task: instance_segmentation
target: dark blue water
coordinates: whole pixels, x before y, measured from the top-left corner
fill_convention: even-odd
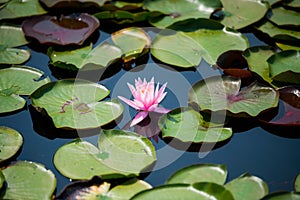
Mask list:
[[[277,136],[259,127],[250,127],[249,130],[236,132],[228,143],[221,147],[213,150],[208,153],[190,152],[181,151],[167,145],[163,140],[159,139],[158,143],[152,140],[157,152],[157,163],[152,173],[147,176],[145,180],[154,186],[164,184],[168,177],[176,171],[186,166],[198,163],[205,163],[226,164],[228,172],[228,177],[227,182],[247,172],[263,179],[268,184],[270,192],[286,190],[287,191],[293,190],[293,181],[297,174],[300,173],[300,161],[299,157],[300,147],[300,139],[291,139]],[[145,58],[146,62],[138,65],[131,70],[120,69],[117,73],[109,77],[102,77],[101,83],[111,90],[111,98],[121,95],[130,98],[130,93],[126,84],[127,82],[134,83],[134,79],[138,77],[145,77],[148,81],[153,75],[156,81],[162,84],[168,81],[168,86],[167,90],[168,94],[162,103],[163,106],[172,109],[181,106],[187,106],[187,92],[193,83],[204,78],[219,74],[219,72],[213,69],[202,60],[200,66],[192,70],[179,72],[170,67],[157,63],[151,57]],[[24,136],[24,143],[21,151],[16,160],[27,160],[41,163],[54,172],[57,179],[57,194],[66,184],[70,183],[70,180],[61,175],[55,168],[52,161],[54,154],[58,148],[71,140],[59,138],[49,139],[41,135],[34,130],[30,113],[28,109],[8,116],[0,116],[0,125],[7,126],[17,130]],[[49,58],[43,51],[35,50],[30,51],[32,55],[26,65],[38,68],[44,71],[46,75],[50,77],[52,81],[57,80],[48,66]],[[125,104],[125,109],[123,118],[115,128],[122,128],[134,114],[134,110],[128,108]],[[246,34],[249,39],[252,46],[265,45],[251,34]],[[108,34],[102,32],[96,44],[97,44],[108,38]],[[96,143],[98,136],[93,136],[85,139],[91,142]]]

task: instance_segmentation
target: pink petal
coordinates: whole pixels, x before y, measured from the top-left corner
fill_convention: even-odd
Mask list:
[[[148,112],[142,111],[140,112],[138,112],[134,119],[132,121],[130,125],[130,127],[131,127],[137,124],[143,120],[148,116]]]
[[[156,100],[156,103],[160,103],[160,101],[162,101],[166,94],[166,91],[164,94],[164,91],[166,87],[167,83],[165,83],[159,90],[156,97],[155,96]]]
[[[152,104],[147,110],[150,112],[154,111],[158,106],[158,104]]]
[[[136,90],[133,85],[132,85],[128,83],[127,84],[134,98],[136,98],[137,91]]]
[[[130,106],[138,110],[139,109],[140,109],[136,104],[134,101],[127,99],[121,96],[118,96],[119,100],[120,99]]]
[[[164,114],[169,112],[170,110],[166,108],[160,107],[156,107],[154,111],[155,112]]]

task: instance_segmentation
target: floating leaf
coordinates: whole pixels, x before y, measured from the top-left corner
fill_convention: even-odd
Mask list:
[[[279,26],[284,27],[296,27],[300,28],[300,16],[299,12],[294,11],[285,9],[281,7],[277,7],[279,8],[273,8],[272,10],[272,14],[269,18],[269,20]]]
[[[287,7],[297,10],[298,9],[299,10],[300,9],[300,5],[299,0],[294,0],[290,1],[284,2],[282,3]]]
[[[62,15],[59,17],[47,15],[35,17],[24,20],[22,24],[22,28],[26,36],[37,39],[41,44],[54,45],[72,45],[70,44],[82,45],[85,40],[98,28],[100,24],[97,18],[85,13],[81,13],[77,14],[73,14],[64,16]]]
[[[222,77],[214,76],[209,78],[202,80],[193,85],[189,92],[189,102],[192,103],[193,102],[197,104],[201,110],[219,111],[226,110],[230,112],[228,114],[235,116],[241,116],[246,117],[250,116],[255,117],[263,111],[271,108],[275,108],[278,103],[278,99],[279,95],[274,89],[261,84],[257,82],[255,82],[249,86],[240,90],[241,80],[236,78],[224,76]]]
[[[118,10],[110,11],[112,10],[109,10],[100,12],[94,14],[94,16],[100,20],[104,19],[105,20],[111,20],[116,23],[119,24],[124,24],[131,23],[142,22],[148,20],[150,13],[145,11],[134,13],[124,10]]]
[[[0,189],[1,189],[5,181],[5,178],[1,170],[0,173]]]
[[[30,96],[32,104],[37,110],[44,109],[52,119],[56,127],[60,128],[83,129],[100,127],[111,122],[120,116],[123,111],[123,106],[116,99],[98,102],[109,94],[109,91],[102,85],[83,80],[67,79],[49,83],[41,87]]]
[[[225,183],[227,176],[227,170],[225,165],[213,164],[195,164],[197,165],[192,165],[184,168],[177,171],[167,180],[167,184],[181,183],[185,183],[192,184],[198,182],[208,182],[215,183],[221,185]]]
[[[47,6],[49,8],[81,8],[85,7],[96,6],[100,7],[104,5],[104,3],[108,0],[40,0],[40,2]]]
[[[294,186],[296,192],[300,192],[300,174],[298,174],[295,179]]]
[[[190,37],[196,41],[201,47],[205,52],[202,56],[205,60],[208,63],[212,65],[216,64],[218,57],[223,53],[229,50],[242,50],[242,51],[249,47],[249,43],[247,38],[240,33],[229,29],[225,27],[222,29],[216,30],[202,29],[192,32],[187,32],[186,35]]]
[[[144,2],[144,8],[152,12],[156,11],[164,14],[158,17],[153,17],[150,21],[151,24],[159,28],[165,28],[176,22],[188,19],[206,18],[209,19],[212,12],[217,8],[222,6],[219,0],[217,1],[208,1],[200,0],[196,1],[182,0],[163,0],[153,1],[149,0]]]
[[[249,67],[248,66],[248,64],[244,57],[242,56],[243,52],[244,51],[236,50],[230,50],[225,52],[219,56],[216,63],[218,67],[223,68],[221,69],[234,68],[241,69]]]
[[[300,194],[292,192],[274,192],[276,193],[272,193],[268,195],[267,195],[260,200],[288,200],[286,199],[295,200],[300,200]]]
[[[225,188],[231,192],[234,197],[234,199],[240,199],[255,200],[260,199],[266,195],[268,194],[268,186],[263,180],[258,177],[249,175],[250,174],[245,174],[231,181],[225,185]]]
[[[16,154],[22,145],[23,143],[23,138],[21,134],[17,131],[8,127],[2,126],[0,126],[0,163],[10,158]]]
[[[28,0],[24,1],[18,0],[9,0],[5,5],[0,11],[0,19],[12,19],[16,18],[25,17],[36,15],[41,15],[47,13],[47,11],[40,5],[39,0]]]
[[[275,54],[270,57],[267,61],[269,63],[270,73],[271,78],[274,80],[282,82],[300,84],[300,70],[299,66],[300,58],[300,51],[293,50],[289,50],[287,51],[283,51]]]
[[[123,56],[123,60],[126,62],[136,58],[140,55],[148,51],[148,49],[150,46],[151,42],[150,38],[146,32],[143,29],[134,27],[129,27],[131,28],[125,28],[111,34],[111,37],[113,41],[117,46],[121,48],[124,55]]]
[[[15,47],[27,44],[28,42],[26,39],[22,30],[21,27],[5,25],[1,25],[0,28],[0,34],[1,36],[0,41],[0,45],[2,45],[6,47]]]
[[[231,0],[221,0],[223,7],[223,13],[224,17],[221,21],[221,23],[228,27],[235,29],[240,29],[250,25],[258,21],[262,18],[263,18],[266,13],[268,9],[268,4],[262,1],[251,1]]]
[[[51,60],[51,64],[57,67],[77,70],[82,69],[98,69],[107,67],[121,57],[122,51],[118,47],[105,42],[92,49],[92,44],[78,49],[66,51],[51,47],[48,50],[48,55]]]
[[[155,199],[174,200],[188,199],[191,200],[206,200],[209,198],[217,200],[224,200],[222,199],[230,200],[234,199],[231,193],[222,186],[214,183],[201,182],[203,183],[196,183],[191,185],[187,184],[173,184],[160,186],[147,190],[141,192],[134,196],[131,200],[151,200]]]
[[[4,196],[1,196],[1,198],[6,199],[26,199],[30,200],[43,199],[51,199],[54,191],[56,187],[56,180],[54,175],[51,171],[46,169],[43,165],[37,163],[25,161],[19,161],[14,164],[9,166],[1,171],[5,177],[7,185],[5,189]]]
[[[23,66],[13,66],[13,67],[1,69],[0,72],[1,79],[0,82],[0,98],[2,103],[0,105],[0,113],[11,112],[23,108],[26,102],[23,98],[17,95],[29,95],[38,88],[43,85],[50,81],[49,77],[42,79],[44,73],[37,69],[31,67]]]
[[[0,45],[0,64],[21,64],[28,60],[30,57],[30,52],[27,50],[15,48],[6,48]]]
[[[262,79],[271,84],[273,80],[271,79],[269,75],[270,73],[269,69],[269,65],[267,61],[267,59],[273,55],[276,51],[275,48],[274,48],[270,46],[254,46],[256,47],[251,47],[245,50],[243,54],[248,63],[249,70],[259,75]]]
[[[187,36],[182,32],[177,32],[172,34],[167,34],[167,31],[164,31],[159,34],[155,38],[151,47],[151,54],[162,62],[170,64],[175,66],[187,68],[190,67],[194,67],[199,65],[201,60],[201,52],[204,52],[201,48],[194,40]]]
[[[54,156],[54,163],[59,172],[65,176],[72,179],[89,179],[95,176],[100,176],[104,179],[118,178],[126,176],[137,176],[145,169],[155,162],[156,157],[153,145],[148,139],[132,132],[117,130],[106,130],[100,133],[98,143],[100,150],[91,144],[87,142],[79,140],[76,140],[61,147],[57,151]]]
[[[176,138],[183,142],[204,143],[215,143],[227,140],[232,136],[232,132],[231,128],[224,128],[220,125],[216,125],[212,123],[208,122],[204,120],[200,113],[188,107],[189,108],[177,108],[162,116],[159,121],[159,126],[162,131],[162,138]]]
[[[281,42],[280,44],[280,42],[276,42],[276,44],[280,49],[285,50],[300,50],[300,46],[298,46],[291,44],[286,44]]]

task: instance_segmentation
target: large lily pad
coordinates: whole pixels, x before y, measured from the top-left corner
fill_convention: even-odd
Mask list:
[[[215,183],[221,185],[225,183],[227,176],[227,170],[225,165],[213,164],[196,164],[198,165],[193,165],[183,168],[176,172],[167,180],[167,184],[182,183],[186,183],[191,184],[199,182],[208,182]]]
[[[21,64],[28,60],[30,57],[30,52],[27,50],[15,48],[7,48],[4,46],[0,45],[0,64]]]
[[[193,39],[201,46],[204,51],[202,55],[206,62],[212,65],[216,64],[218,58],[221,54],[225,52],[233,49],[236,50],[242,50],[242,51],[249,47],[249,43],[247,38],[240,33],[229,29],[225,27],[223,29],[219,29],[215,30],[211,29],[200,29],[196,31],[192,32],[187,32],[186,35],[187,35]],[[183,47],[178,47],[181,48]]]
[[[195,18],[205,18],[209,19],[212,12],[217,8],[222,6],[219,0],[215,1],[209,1],[199,0],[195,1],[183,0],[163,0],[153,1],[149,0],[144,3],[143,7],[148,10],[154,12],[154,11],[162,13],[164,15],[150,19],[150,23],[155,26],[159,28],[165,28],[176,22],[188,19]]]
[[[250,71],[254,72],[262,78],[262,79],[271,84],[273,80],[272,80],[270,76],[269,65],[267,61],[267,59],[273,55],[276,51],[275,48],[274,48],[270,46],[254,46],[256,47],[251,47],[247,49],[243,52],[243,56],[244,56],[248,63],[248,68],[249,66]]]
[[[78,14],[73,14],[64,16],[62,15],[59,17],[47,15],[42,16],[34,17],[24,20],[22,24],[22,28],[26,36],[37,39],[40,43],[50,45],[82,45],[85,40],[98,28],[100,24],[97,18],[85,13],[80,13]]]
[[[221,23],[228,27],[235,29],[240,29],[250,25],[258,21],[262,18],[263,18],[266,13],[268,9],[268,4],[265,2],[259,0],[255,1],[251,1],[231,0],[221,0],[223,7],[222,14],[223,12],[224,17],[221,21]]]
[[[268,194],[268,186],[263,180],[258,177],[249,175],[250,174],[245,174],[229,182],[225,185],[225,188],[231,192],[234,197],[234,199],[242,199],[253,200],[260,199]]]
[[[203,110],[216,111],[227,110],[229,115],[238,116],[248,117],[250,116],[255,117],[263,111],[268,109],[277,107],[279,95],[277,91],[270,87],[261,84],[257,82],[255,82],[247,87],[240,90],[241,84],[241,80],[236,78],[225,76],[221,77],[217,76],[215,76],[202,80],[193,85],[193,86],[189,91],[189,103],[196,103],[202,111]]]
[[[110,92],[105,87],[99,84],[83,80],[67,79],[49,83],[41,87],[33,93],[30,97],[33,106],[39,110],[43,108],[52,119],[56,127],[60,128],[83,129],[100,127],[111,122],[120,116],[123,111],[123,106],[116,99],[98,102],[107,96]]]
[[[16,18],[25,17],[36,15],[41,15],[47,13],[47,11],[40,5],[39,0],[28,0],[24,1],[16,0],[9,0],[0,11],[0,19],[12,19]]]
[[[86,141],[76,140],[59,148],[54,157],[54,163],[57,169],[66,177],[74,179],[89,179],[95,176],[101,176],[103,179],[118,178],[126,176],[137,176],[144,170],[155,162],[156,158],[154,147],[148,139],[132,132],[117,130],[106,130],[101,132],[98,143],[99,149]]]
[[[1,100],[0,109],[0,113],[4,113],[14,111],[23,108],[26,102],[23,98],[18,95],[29,95],[38,88],[51,80],[48,77],[43,79],[40,78],[45,74],[41,71],[31,67],[23,66],[13,66],[13,67],[1,69],[0,72],[1,79],[0,80],[0,102]]]
[[[134,27],[129,27],[131,28],[125,28],[111,34],[111,38],[116,45],[121,48],[124,55],[123,56],[123,60],[126,62],[136,58],[140,55],[148,51],[151,44],[151,42],[150,38],[146,32],[143,29]]]
[[[122,53],[121,49],[114,45],[107,43],[103,43],[92,49],[92,44],[78,49],[66,51],[51,47],[48,50],[48,55],[51,59],[50,63],[57,67],[71,69],[75,70],[84,69],[98,69],[107,67],[121,57]]]
[[[286,50],[288,51],[283,51],[275,54],[270,57],[267,61],[269,63],[270,71],[270,75],[272,79],[277,81],[289,83],[300,84],[300,69],[299,65],[300,59],[299,53],[300,55],[300,51],[292,50]]]
[[[15,47],[27,44],[28,42],[26,39],[22,30],[21,27],[15,26],[5,25],[1,25],[0,28],[0,33],[1,37],[0,40],[0,44],[6,47]]]
[[[273,8],[272,11],[272,15],[268,19],[277,25],[283,27],[296,27],[300,28],[300,16],[299,12],[294,11],[285,9],[281,7],[277,7],[279,8]]]
[[[216,124],[205,121],[200,113],[196,111],[191,108],[187,107],[188,108],[177,108],[162,116],[159,121],[159,126],[162,131],[162,137],[167,139],[168,138],[176,138],[183,142],[202,143],[215,143],[224,141],[228,139],[232,136],[232,132],[231,128],[224,128],[220,125],[216,125]]]
[[[151,47],[151,51],[152,55],[162,62],[170,64],[176,66],[185,68],[190,67],[194,67],[199,65],[201,60],[201,52],[204,52],[199,45],[191,38],[182,32],[178,32],[171,34],[163,34],[168,31],[163,31],[162,33],[157,35],[153,42],[153,44]]]
[[[230,200],[234,199],[231,193],[222,186],[214,183],[201,182],[203,183],[196,183],[191,185],[189,184],[175,184],[165,185],[146,190],[139,193],[132,198],[132,200],[151,200],[155,199],[174,200],[188,199],[191,200],[206,200],[209,198],[217,200],[224,200],[222,199]]]
[[[104,3],[108,0],[40,0],[40,2],[41,2],[49,8],[79,8],[93,6],[97,6],[99,7],[104,5]]]
[[[21,134],[17,131],[8,127],[2,126],[0,126],[0,163],[10,158],[16,154],[22,145],[23,143],[23,138]]]
[[[2,170],[4,176],[7,184],[4,194],[1,198],[4,199],[26,199],[30,200],[43,199],[51,199],[54,191],[56,187],[56,179],[54,175],[51,171],[46,169],[43,165],[37,163],[25,161],[19,161],[14,164]]]

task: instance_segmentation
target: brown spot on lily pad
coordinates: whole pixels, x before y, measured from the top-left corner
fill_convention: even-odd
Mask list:
[[[82,45],[87,38],[100,26],[98,19],[91,15],[84,13],[78,13],[80,14],[62,15],[59,17],[47,15],[42,16],[38,16],[26,19],[22,24],[22,28],[26,36],[38,40],[41,44],[50,45]]]

